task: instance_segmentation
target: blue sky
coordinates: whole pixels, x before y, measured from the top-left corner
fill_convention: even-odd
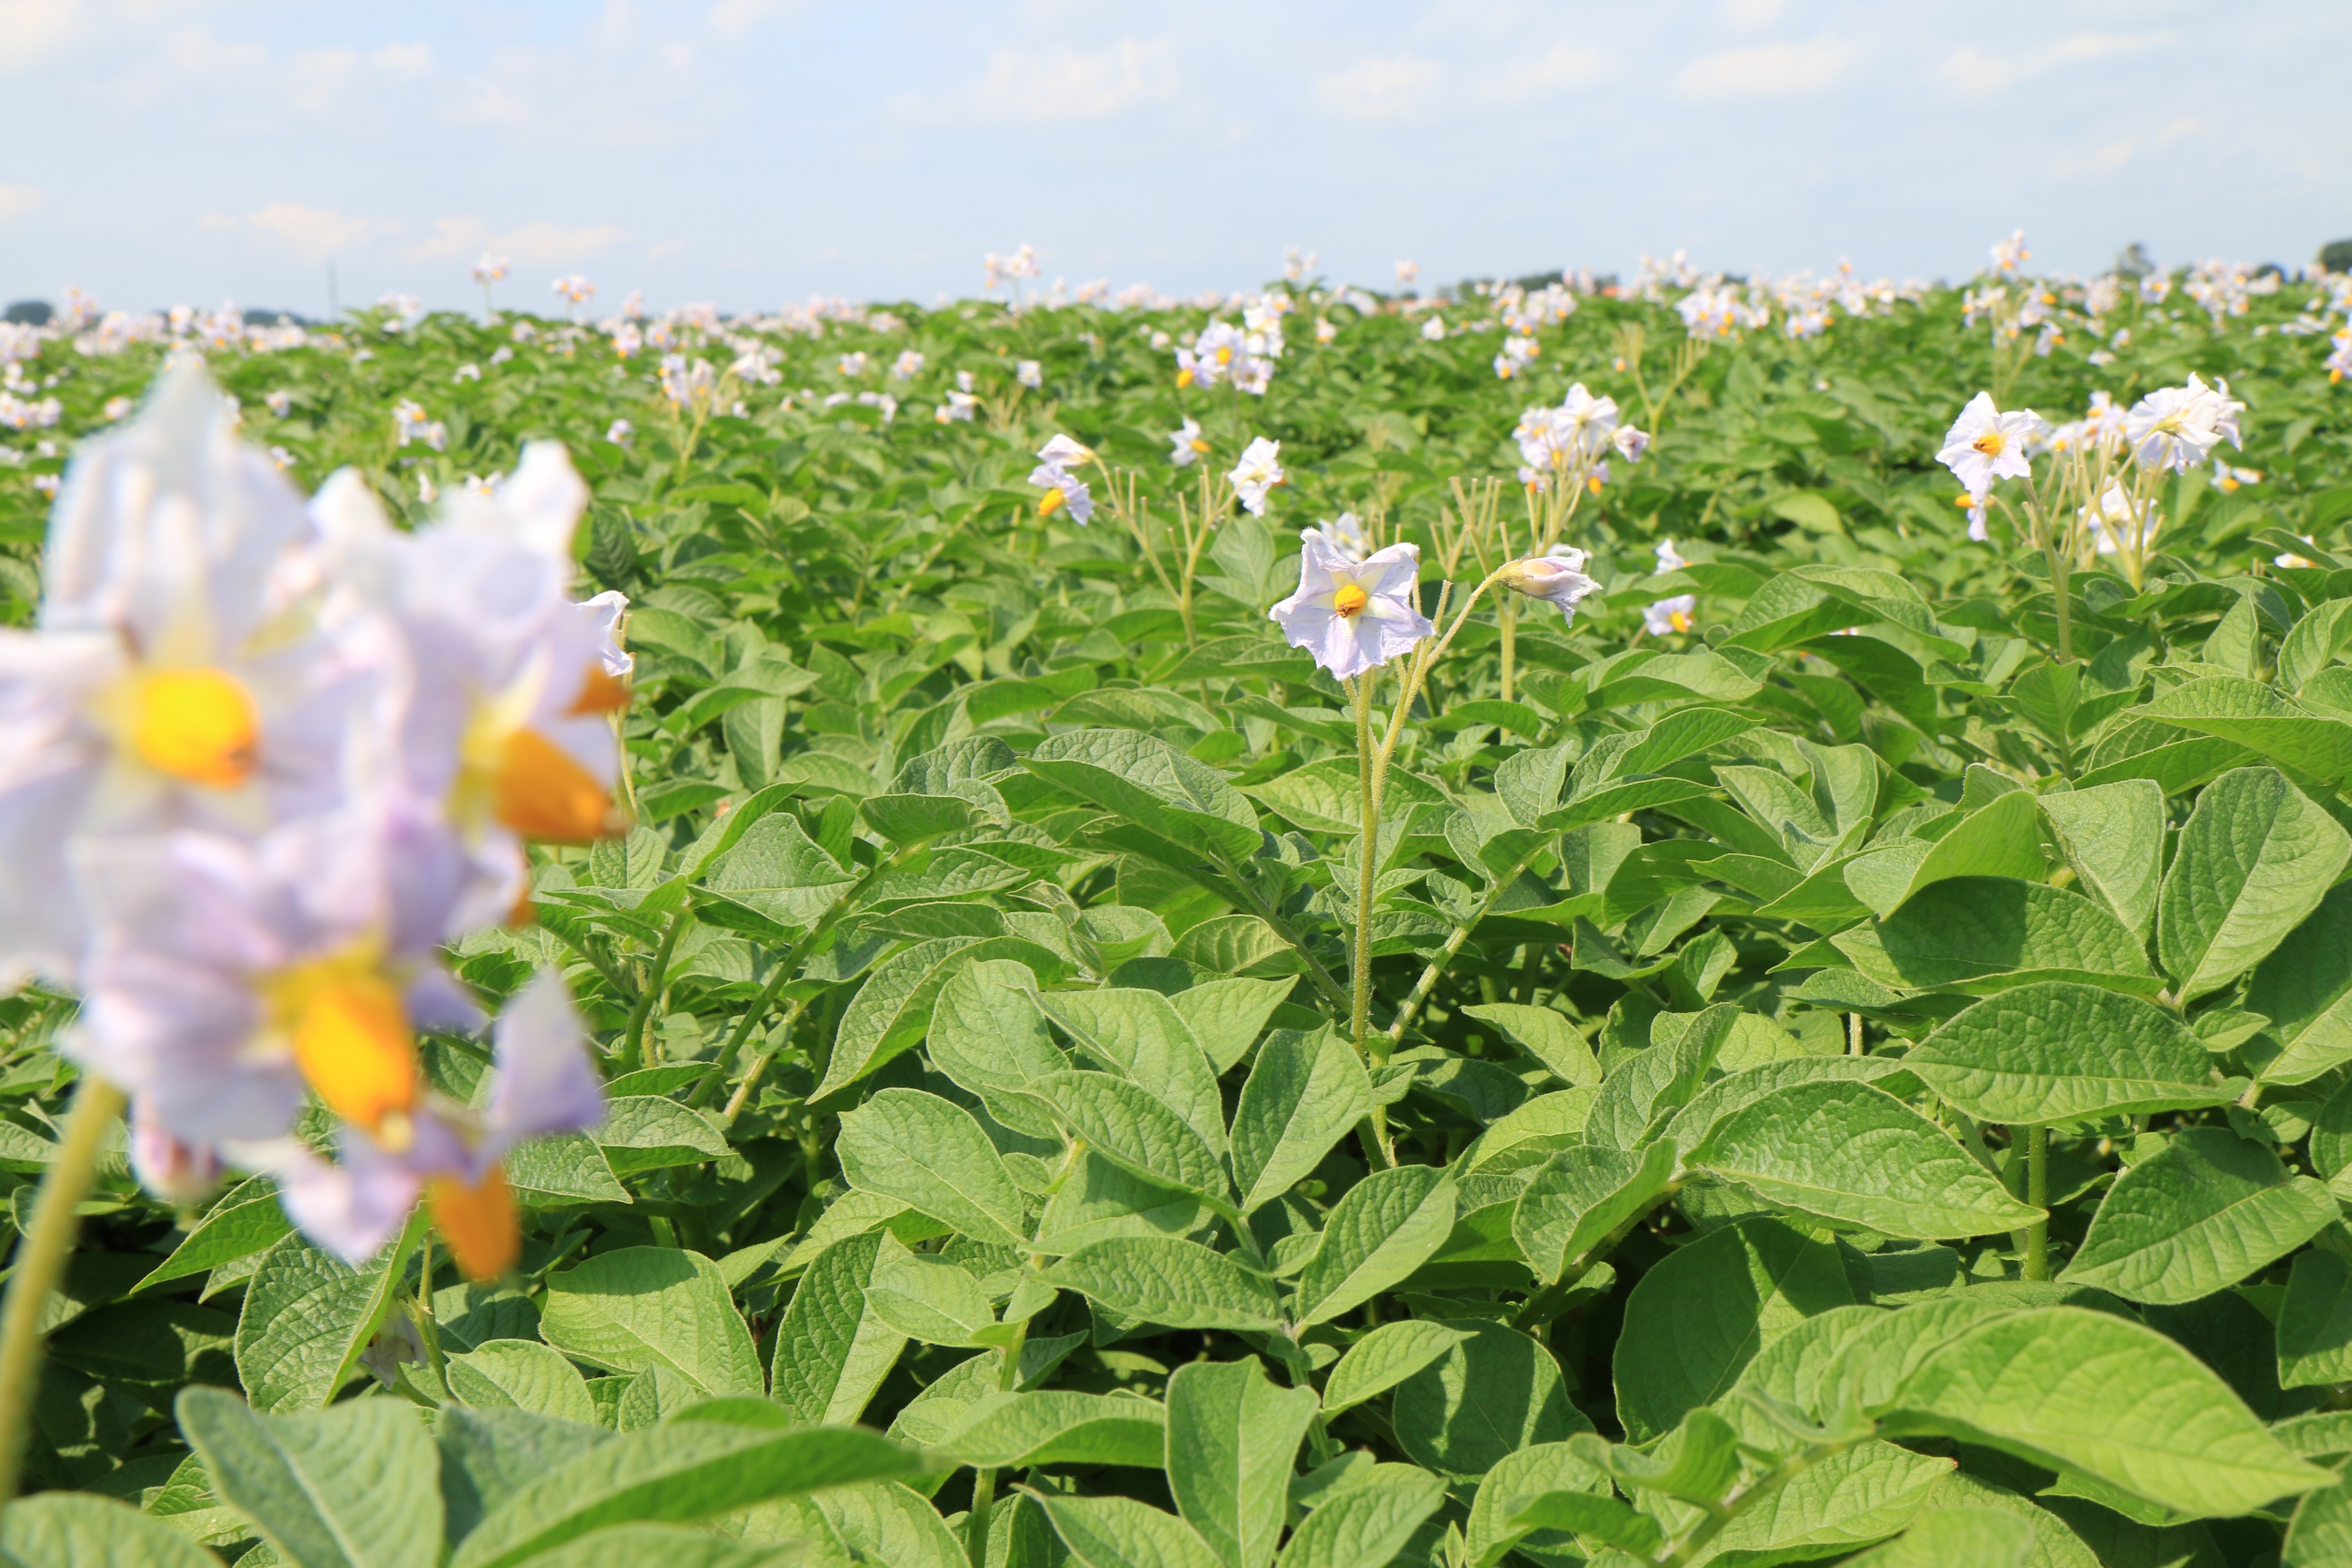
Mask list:
[[[1867,275],[1965,277],[1997,237],[2025,226],[2039,265],[2093,270],[2137,238],[2168,263],[2209,256],[2297,263],[2352,228],[2352,161],[2342,154],[2352,8],[2337,0],[2245,0],[2226,8],[2163,0],[2049,0],[2043,5],[1681,0],[1594,5],[1502,0],[1182,0],[1181,4],[768,0],[297,4],[260,0],[0,0],[0,298],[54,297],[69,282],[125,307],[221,301],[322,311],[331,258],[346,306],[401,289],[443,305],[478,303],[466,269],[486,246],[515,258],[500,302],[551,310],[551,278],[584,271],[608,307],[636,288],[654,307],[703,300],[734,310],[831,294],[888,300],[978,291],[982,253],[1036,244],[1048,279],[1145,281],[1179,292],[1264,281],[1291,244],[1317,250],[1329,277],[1384,286],[1398,258],[1417,259],[1424,281],[1572,266],[1630,270],[1639,252],[1686,248],[1702,266],[1826,268],[1846,255]]]

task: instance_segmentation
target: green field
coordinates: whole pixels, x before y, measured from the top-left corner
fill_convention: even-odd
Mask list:
[[[353,1263],[294,1228],[260,1160],[228,1147],[218,1185],[150,1194],[101,1116],[76,1164],[77,1031],[117,1027],[54,963],[0,1000],[0,1232],[46,1339],[0,1563],[601,1564],[1379,1568],[1382,1565],[2352,1563],[2352,395],[2347,280],[2211,268],[2171,276],[1895,287],[1687,279],[1400,300],[1303,284],[1192,306],[974,302],[598,321],[371,310],[308,329],[98,315],[0,334],[0,899],[33,900],[41,656],[64,630],[51,500],[131,504],[68,473],[81,441],[127,427],[168,360],[201,357],[250,444],[304,497],[348,469],[403,531],[529,510],[525,442],[559,442],[585,484],[572,595],[625,595],[629,672],[610,837],[530,848],[529,907],[453,937],[445,963],[487,1015],[558,972],[590,1037],[605,1119],[501,1149],[520,1238],[509,1268],[446,1211]],[[418,1024],[415,1070],[458,1126],[501,1125],[488,1031]],[[1425,614],[1436,631],[1343,686],[1268,615],[1298,589],[1334,645]],[[306,1057],[303,1147],[407,1149]],[[55,1293],[33,1269],[36,1194],[72,1165],[92,1182]],[[1977,394],[2045,422],[1961,428],[1993,468],[1979,528],[1940,448]],[[1360,587],[1324,537],[1419,562]],[[1572,617],[1513,586],[1574,581],[1591,579]]]

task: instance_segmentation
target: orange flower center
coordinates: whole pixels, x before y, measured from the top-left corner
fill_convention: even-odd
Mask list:
[[[412,1026],[399,992],[383,972],[372,944],[362,944],[336,955],[299,965],[269,978],[261,986],[276,1027],[289,1038],[297,1066],[327,1108],[389,1144],[404,1147],[408,1139],[407,1115],[420,1096]]]
[[[585,844],[626,831],[626,825],[605,787],[567,752],[534,730],[522,729],[507,738],[491,784],[497,819],[526,838],[552,843]]]
[[[428,1198],[434,1222],[446,1238],[455,1259],[470,1280],[486,1283],[513,1269],[520,1255],[520,1238],[515,1203],[500,1166],[493,1166],[479,1184],[469,1186],[454,1177],[436,1177],[428,1184]]]
[[[608,673],[600,663],[591,666],[568,712],[572,716],[614,712],[625,709],[632,698],[625,680]]]
[[[1066,503],[1066,498],[1059,488],[1048,489],[1040,500],[1038,506],[1038,514],[1042,517],[1048,516]]]
[[[1349,618],[1360,612],[1369,602],[1369,595],[1363,588],[1352,583],[1337,589],[1333,598],[1333,609],[1335,614],[1342,618]]]
[[[1998,430],[1990,430],[1973,440],[1970,444],[1971,449],[1989,458],[1998,458],[2004,451],[2006,444],[2004,436]]]
[[[184,781],[218,789],[234,789],[247,783],[257,763],[260,722],[257,704],[244,685],[234,677],[215,668],[157,670],[137,683],[131,737],[137,754],[157,770]]]

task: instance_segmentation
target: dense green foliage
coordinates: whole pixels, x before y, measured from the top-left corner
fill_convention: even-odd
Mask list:
[[[0,1513],[0,1562],[742,1565],[801,1541],[801,1563],[1288,1568],[1649,1562],[2098,1564],[2352,1563],[2352,390],[2329,384],[2315,289],[2295,284],[2214,325],[2194,305],[2125,302],[2121,357],[1995,342],[1941,289],[1794,342],[1768,331],[1696,349],[1662,303],[1587,296],[1508,381],[1480,300],[1445,307],[1454,332],[1302,297],[1267,395],[1177,385],[1160,331],[1189,342],[1205,313],[960,307],[799,324],[671,321],[671,386],[584,328],[370,316],[299,348],[215,353],[213,370],[307,489],[349,464],[410,520],[535,437],[561,438],[593,487],[582,583],[631,596],[630,835],[541,858],[535,923],[467,941],[457,972],[488,999],[561,966],[606,1051],[606,1125],[514,1154],[528,1241],[518,1278],[470,1287],[411,1235],[356,1271],[294,1237],[265,1179],[176,1213],[109,1163],[58,1300],[32,1465],[45,1494]],[[1402,724],[1376,845],[1370,1037],[1351,1037],[1360,733],[1347,698],[1266,620],[1297,579],[1296,529],[1352,510],[1376,539],[1419,542],[1426,604],[1528,546],[1512,425],[1577,381],[1615,397],[1655,444],[1580,501],[1567,534],[1607,591],[1577,613],[1483,601]],[[2068,418],[2101,388],[2121,405],[2196,371],[2242,398],[2250,484],[2168,479],[2155,552],[2135,580],[2086,553],[2060,608],[2019,510],[1998,504],[1979,545],[1934,451],[1971,393]],[[153,349],[89,354],[53,338],[18,383],[64,408],[0,473],[5,618],[31,618],[47,473],[155,372]],[[0,1228],[21,1221],[55,1142],[72,999],[30,989],[0,1003]],[[1065,432],[1102,454],[1092,526],[1038,513],[1032,452]],[[1286,479],[1261,520],[1234,508],[1219,477],[1254,436],[1279,439]],[[482,1074],[478,1044],[430,1037],[427,1068],[461,1101]],[[1693,629],[1646,634],[1646,605],[1696,594]],[[1192,416],[1209,453],[1173,469],[1167,434]],[[966,371],[977,417],[929,416]],[[400,440],[403,399],[446,444]]]

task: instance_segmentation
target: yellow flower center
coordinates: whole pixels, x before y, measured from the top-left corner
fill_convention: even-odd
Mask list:
[[[479,1184],[470,1186],[453,1177],[437,1177],[428,1184],[428,1198],[435,1225],[440,1229],[462,1271],[471,1279],[482,1283],[498,1278],[514,1268],[520,1257],[520,1240],[515,1204],[500,1166],[493,1166]]]
[[[1196,453],[1206,454],[1211,450],[1210,444],[1203,439],[1194,438],[1190,443],[1192,447]]]
[[[1973,440],[1970,444],[1971,449],[1988,458],[1997,458],[2004,451],[2006,444],[2004,436],[1998,430],[1990,430]]]
[[[1215,357],[1219,365],[1229,365],[1234,357],[1234,352],[1230,346],[1221,345],[1215,350]]]
[[[320,1099],[331,1110],[394,1147],[404,1146],[409,1137],[407,1117],[419,1095],[413,1031],[400,993],[383,972],[376,943],[363,942],[331,956],[296,965],[267,978],[260,986],[274,1032],[289,1041],[297,1066]]]
[[[585,844],[625,831],[626,826],[605,787],[563,749],[533,730],[523,729],[508,739],[492,784],[497,819],[526,838],[550,843]]]
[[[133,700],[131,742],[141,758],[160,771],[182,780],[218,789],[234,789],[246,784],[257,763],[260,721],[256,703],[245,686],[230,674],[214,668],[157,670],[138,681]]]
[[[1047,490],[1040,500],[1038,506],[1038,513],[1041,518],[1050,515],[1066,503],[1066,499],[1061,489],[1055,488]]]
[[[625,709],[632,698],[625,680],[608,673],[600,663],[591,667],[568,712],[572,716],[614,712]]]
[[[1333,599],[1333,612],[1341,618],[1349,618],[1360,612],[1369,602],[1369,595],[1366,590],[1355,584],[1348,584],[1336,591]]]
[[[1188,388],[1195,380],[1195,372],[1188,367],[1180,370],[1176,378],[1176,384],[1179,389]]]
[[[1688,633],[1693,626],[1693,618],[1687,611],[1676,610],[1670,613],[1668,619],[1671,626],[1678,633]]]

